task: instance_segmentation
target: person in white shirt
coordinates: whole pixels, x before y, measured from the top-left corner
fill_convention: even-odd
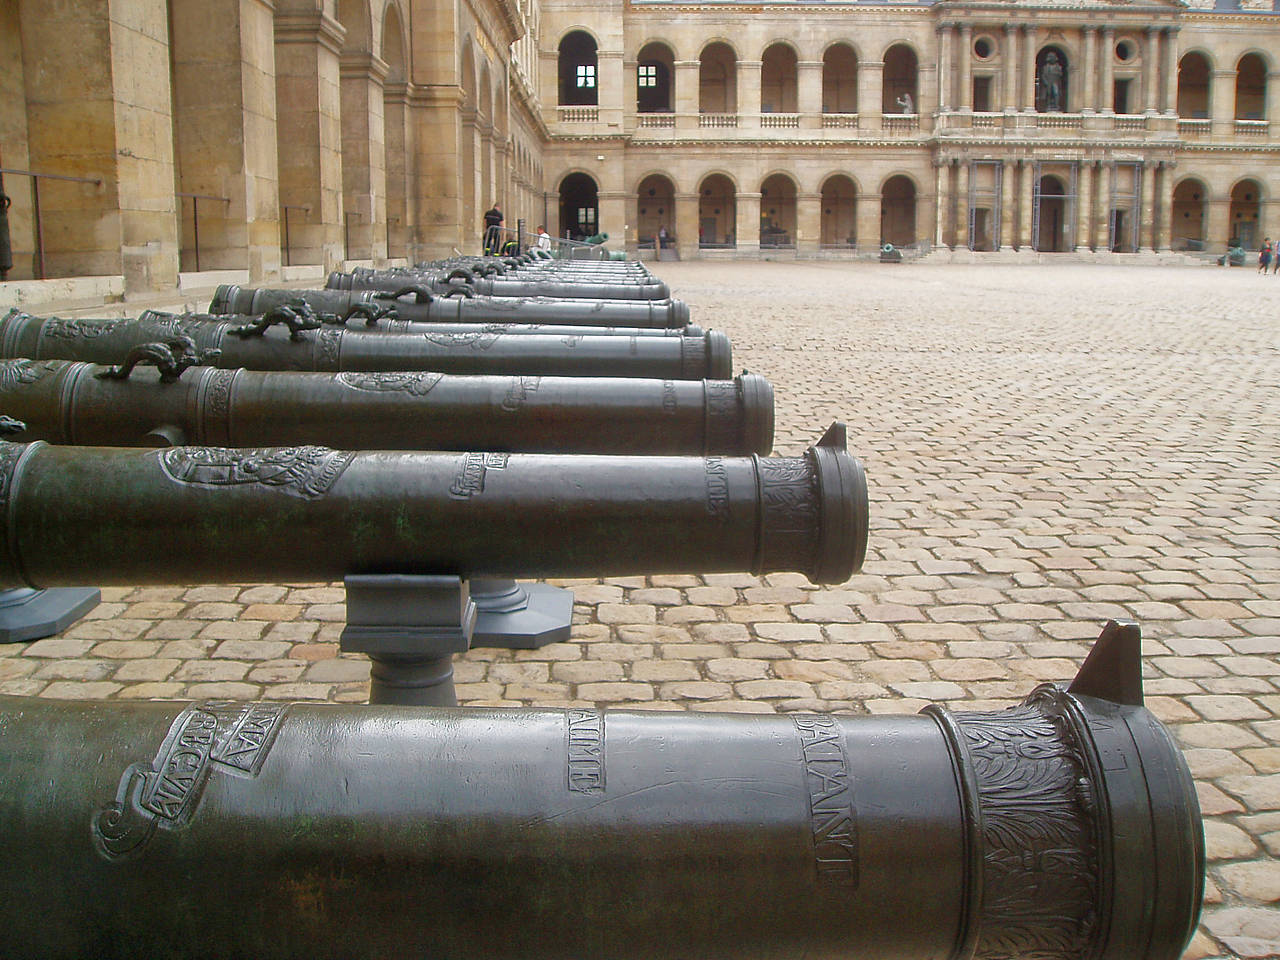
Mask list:
[[[538,231],[537,248],[550,251],[551,247],[551,238],[547,232],[544,225],[538,225]]]

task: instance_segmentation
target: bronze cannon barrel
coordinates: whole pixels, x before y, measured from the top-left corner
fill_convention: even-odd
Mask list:
[[[797,571],[820,583],[842,583],[862,565],[867,543],[867,491],[861,465],[845,450],[843,425],[836,425],[802,457],[648,457],[482,453],[351,452],[304,445],[281,448],[175,447],[149,450],[0,443],[0,517],[6,518],[0,586],[318,581],[362,573],[536,578],[671,573]]]
[[[430,290],[419,281],[406,281],[390,285],[386,290],[369,289],[347,290],[252,289],[231,285],[218,286],[209,308],[212,314],[260,315],[291,301],[302,300],[318,312],[344,316],[357,304],[395,306],[399,319],[424,322],[478,323],[540,323],[591,326],[684,327],[690,320],[688,305],[678,300],[629,301],[596,298],[569,300],[540,296],[498,298],[494,297],[449,296]],[[392,298],[395,293],[414,288],[414,299]]]
[[[417,271],[374,273],[330,273],[325,285],[331,289],[353,290],[394,290],[411,283],[425,284],[444,291],[452,279],[470,286],[476,294],[499,298],[530,297],[580,298],[633,301],[640,300],[663,300],[669,298],[670,290],[666,284],[652,277],[630,279],[604,276],[575,277],[564,274],[553,276],[540,273],[519,273],[480,275],[463,267],[450,271]]]
[[[554,323],[530,323],[421,321],[399,319],[395,304],[384,301],[362,301],[358,306],[366,303],[371,309],[365,312],[359,310],[346,318],[345,325],[356,328],[398,333],[436,334],[478,334],[536,335],[564,337],[591,336],[656,337],[703,337],[707,330],[696,324],[688,324],[681,327],[627,327],[608,325],[594,326]],[[217,323],[231,320],[240,314],[185,313],[181,314],[148,309],[138,314],[138,320],[173,320],[182,319]],[[338,325],[337,320],[325,317],[325,324]],[[380,315],[387,310],[391,311],[390,315]]]
[[[319,443],[353,449],[422,450],[489,450],[506,452],[731,455],[768,454],[773,444],[773,390],[765,378],[746,374],[730,382],[521,376],[457,376],[428,372],[320,373],[227,370],[199,367],[185,371],[177,382],[165,382],[154,370],[138,367],[126,380],[110,378],[111,368],[82,362],[0,360],[0,412],[26,423],[20,439],[66,444],[119,446],[185,444],[245,447]]]
[[[71,320],[35,317],[13,310],[0,323],[0,357],[80,360],[98,363],[121,363],[135,347],[176,337],[189,336],[200,351],[220,350],[213,362],[218,367],[266,370],[360,371],[421,370],[463,374],[626,377],[673,379],[728,379],[732,374],[731,346],[725,334],[709,330],[701,337],[568,337],[526,336],[476,332],[468,334],[370,332],[333,326],[289,332],[282,323],[255,334],[264,325],[179,319],[129,320]],[[247,332],[245,336],[234,335],[234,328]]]
[[[729,715],[578,709],[426,708],[231,702],[66,702],[0,697],[0,822],[6,827],[0,873],[12,895],[0,899],[6,954],[28,958],[248,957],[265,960],[431,957],[441,960],[650,960],[657,957],[775,960],[797,957],[998,960],[1022,956],[1062,960],[1176,960],[1195,927],[1204,872],[1194,786],[1170,737],[1149,712],[1043,686],[1017,709],[967,713],[931,707],[917,716]]]

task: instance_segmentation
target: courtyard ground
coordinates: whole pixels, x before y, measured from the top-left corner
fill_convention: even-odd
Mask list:
[[[797,455],[835,419],[848,423],[851,450],[865,461],[872,499],[872,541],[864,571],[839,587],[814,587],[800,575],[625,578],[573,583],[577,603],[572,640],[532,652],[473,650],[455,664],[459,697],[470,704],[591,704],[679,710],[913,712],[935,700],[961,710],[1010,705],[1041,681],[1070,679],[1106,618],[1133,618],[1143,625],[1147,705],[1172,728],[1195,774],[1204,815],[1210,870],[1204,921],[1187,956],[1280,956],[1280,279],[1241,269],[1147,267],[704,262],[653,265],[692,308],[693,321],[731,335],[737,366],[769,377],[777,398],[777,453]],[[239,698],[364,700],[369,663],[336,652],[345,610],[340,586],[321,584],[106,589],[103,604],[59,638],[0,647],[0,693],[67,698]]]

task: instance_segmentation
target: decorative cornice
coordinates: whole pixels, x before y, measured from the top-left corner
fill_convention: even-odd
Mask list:
[[[274,43],[281,44],[317,43],[336,55],[340,55],[347,31],[338,21],[319,11],[308,13],[276,13],[274,19]]]

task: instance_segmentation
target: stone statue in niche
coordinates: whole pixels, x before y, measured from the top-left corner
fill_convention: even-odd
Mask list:
[[[1051,51],[1046,54],[1044,63],[1040,71],[1040,90],[1045,112],[1063,112],[1063,69],[1055,52]]]

